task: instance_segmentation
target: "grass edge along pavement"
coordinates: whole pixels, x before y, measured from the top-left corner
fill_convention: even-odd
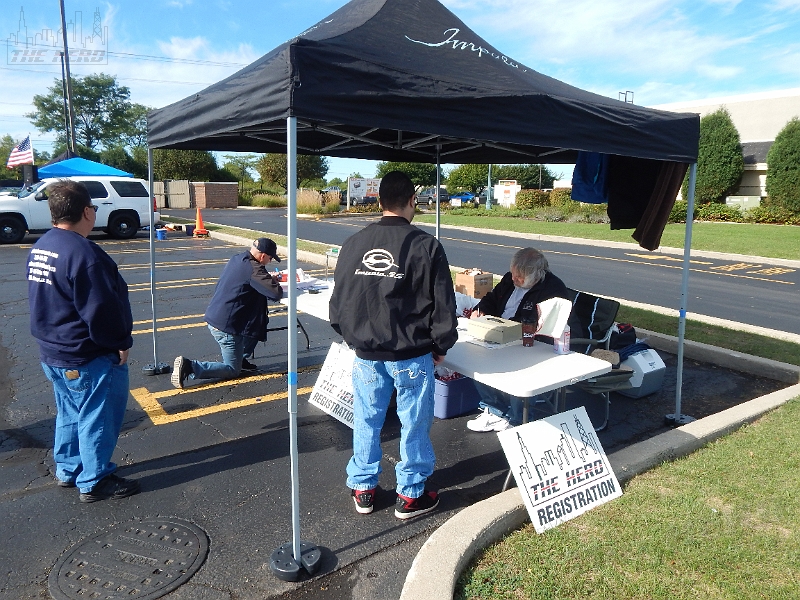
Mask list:
[[[475,558],[457,581],[453,598],[461,600],[503,598],[681,599],[698,598],[800,598],[800,500],[795,492],[800,486],[800,466],[794,449],[800,442],[800,384],[728,410],[742,413],[733,421],[746,425],[733,432],[723,427],[726,414],[713,415],[608,456],[626,492],[623,496],[539,536],[528,523]],[[674,437],[673,446],[683,444],[686,451],[678,457],[658,453],[659,437]],[[718,429],[711,438],[692,440],[693,430],[716,418]],[[637,474],[619,467],[627,460],[650,454],[654,464],[639,465]],[[528,517],[523,505],[517,515],[503,514],[507,521],[520,521],[506,530],[519,528]],[[523,504],[516,488],[486,501],[516,501]],[[439,564],[440,574],[447,566]]]

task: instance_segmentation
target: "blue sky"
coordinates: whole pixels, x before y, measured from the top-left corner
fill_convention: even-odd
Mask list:
[[[518,62],[570,84],[616,99],[620,92],[631,90],[636,104],[647,106],[800,87],[800,0],[497,0],[442,0],[444,4],[478,34]],[[345,0],[265,0],[255,1],[196,0],[104,2],[81,0],[65,0],[68,21],[80,10],[84,35],[91,33],[95,11],[107,32],[108,64],[71,66],[75,76],[100,71],[118,76],[119,82],[131,88],[131,100],[153,107],[165,106],[226,77],[346,4]],[[35,148],[50,151],[53,135],[38,133],[23,115],[32,110],[32,95],[43,92],[60,74],[60,66],[12,64],[7,46],[5,60],[0,61],[0,133],[20,138],[31,132]],[[28,35],[60,27],[60,14],[56,0],[10,0],[0,12],[0,37],[4,42],[19,29],[20,11],[24,13]],[[333,159],[328,177],[345,177],[354,171],[373,176],[374,162]]]

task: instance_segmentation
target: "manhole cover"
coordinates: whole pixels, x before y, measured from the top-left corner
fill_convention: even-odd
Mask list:
[[[157,519],[150,519],[123,524],[83,541],[70,550],[56,563],[49,577],[50,595],[57,600],[90,599],[153,599],[161,597],[184,583],[193,576],[204,562],[208,552],[208,539],[206,533],[195,525],[184,520],[170,517]]]

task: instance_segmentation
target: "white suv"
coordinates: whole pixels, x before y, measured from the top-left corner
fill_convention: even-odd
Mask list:
[[[95,230],[103,230],[113,238],[126,239],[134,237],[140,228],[150,226],[150,211],[154,211],[153,218],[154,224],[160,222],[160,214],[156,212],[153,200],[150,196],[147,182],[141,179],[114,177],[75,176],[68,178],[83,183],[88,189],[94,204],[98,206]],[[0,243],[19,243],[28,231],[32,233],[42,233],[53,227],[47,197],[47,188],[60,179],[48,178],[23,189],[18,196],[0,196]]]

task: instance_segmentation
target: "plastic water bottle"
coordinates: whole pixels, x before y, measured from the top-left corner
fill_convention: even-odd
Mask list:
[[[564,331],[560,337],[554,339],[554,351],[558,354],[568,354],[570,351],[570,327],[567,325],[564,330]]]

